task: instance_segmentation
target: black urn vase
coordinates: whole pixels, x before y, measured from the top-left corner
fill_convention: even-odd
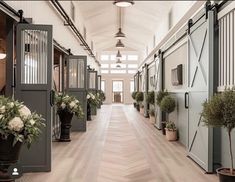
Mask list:
[[[73,115],[74,114],[66,110],[62,110],[58,112],[58,113],[60,120],[61,124],[60,122],[61,130],[60,137],[59,141],[64,142],[69,142],[71,141],[70,136],[71,122]]]
[[[13,147],[14,137],[13,135],[9,135],[6,139],[1,137],[1,134],[0,136],[0,181],[11,182],[15,181],[14,180],[12,177],[12,176],[9,175],[8,170],[10,166],[17,163],[18,161],[21,148],[22,144],[21,142],[17,142]]]
[[[92,120],[91,117],[91,107],[89,103],[87,103],[87,121],[91,121]]]

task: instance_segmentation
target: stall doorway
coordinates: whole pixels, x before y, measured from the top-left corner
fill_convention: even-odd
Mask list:
[[[112,99],[113,97],[112,102],[115,103],[123,103],[123,81],[113,81],[112,84]]]

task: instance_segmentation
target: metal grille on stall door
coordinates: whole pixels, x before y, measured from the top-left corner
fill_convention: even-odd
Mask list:
[[[71,59],[69,61],[69,88],[84,88],[84,78],[85,80],[84,73],[84,64],[83,60]]]
[[[219,86],[218,90],[222,90],[226,87],[230,87],[235,85],[235,66],[234,59],[235,45],[234,47],[235,38],[234,34],[235,28],[235,14],[234,10],[226,14],[226,15],[219,19]]]
[[[48,59],[47,55],[48,45],[47,41],[48,39],[48,35],[46,31],[36,30],[25,30],[21,32],[22,34],[22,44],[23,44],[22,48],[22,52],[23,52],[21,60],[21,70],[22,68],[21,77],[21,83],[24,84],[47,84],[47,65]]]

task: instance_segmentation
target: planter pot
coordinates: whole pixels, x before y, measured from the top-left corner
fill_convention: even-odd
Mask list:
[[[134,108],[136,108],[136,103],[133,103]]]
[[[87,103],[87,121],[91,121],[92,120],[91,117],[91,107],[89,103]]]
[[[140,108],[140,114],[144,115],[144,108]]]
[[[150,122],[154,124],[155,122],[155,116],[151,116],[150,114]]]
[[[136,104],[136,107],[137,111],[140,111],[140,107],[139,104]]]
[[[228,168],[220,168],[216,170],[219,177],[220,182],[234,182],[235,180],[235,171],[234,169],[234,173],[232,176],[230,173],[230,169]]]
[[[166,135],[166,129],[165,131],[166,123],[167,122],[163,121],[161,122],[162,134],[165,135]]]
[[[59,141],[64,142],[69,142],[71,141],[70,136],[71,121],[73,116],[73,113],[71,113],[65,110],[63,110],[58,113],[60,119],[61,125],[60,124],[61,128],[61,132]]]
[[[168,141],[176,141],[177,139],[177,131],[169,131],[169,130],[165,128],[166,132],[166,137]]]
[[[13,164],[17,163],[22,145],[22,143],[21,142],[17,142],[13,147],[14,136],[13,135],[9,135],[7,139],[2,139],[0,136],[0,164],[1,162],[0,169],[0,181],[14,181],[10,175],[8,173],[8,168]]]

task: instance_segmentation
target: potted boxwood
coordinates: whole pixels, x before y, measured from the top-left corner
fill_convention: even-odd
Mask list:
[[[168,141],[176,141],[177,139],[177,129],[174,122],[170,121],[167,121],[166,124],[166,137]]]
[[[83,117],[84,114],[79,101],[73,96],[68,95],[65,93],[56,93],[55,96],[55,103],[57,107],[57,113],[59,116],[61,124],[61,130],[60,137],[59,141],[64,142],[69,142],[71,141],[70,136],[71,121],[73,117],[73,115],[75,115],[79,118]]]
[[[204,123],[208,126],[215,127],[222,127],[226,129],[228,136],[229,147],[230,163],[231,163],[230,168],[221,168],[217,169],[217,172],[219,176],[220,182],[231,182],[235,181],[235,170],[233,164],[232,138],[231,135],[233,130],[235,127],[235,94],[234,89],[226,89],[225,91],[219,94],[214,95],[210,100],[203,103],[203,108],[202,115]]]
[[[163,128],[163,130],[165,129],[166,131],[166,136],[168,140],[173,141],[171,140],[176,140],[177,138],[177,131],[174,124],[172,123],[174,122],[169,121],[169,114],[175,110],[175,100],[169,95],[167,96],[165,96],[162,100],[160,106],[161,110],[165,112],[166,114],[167,112],[166,117],[167,118],[166,121],[167,121],[166,123],[166,127],[167,128]]]
[[[155,123],[155,109],[153,108],[152,107],[149,111],[150,121],[151,123]]]
[[[95,95],[93,93],[89,92],[88,94],[87,92],[87,120],[89,121],[93,120],[91,118],[91,108],[93,107],[97,107],[99,103],[99,101]]]
[[[137,105],[137,109],[139,112],[142,106],[143,108],[142,103],[144,99],[144,97],[143,92],[137,92],[136,97],[135,96],[136,99]]]
[[[163,90],[165,91],[160,91],[157,93],[156,100],[157,105],[160,107],[161,102],[164,97],[169,95],[170,94],[166,91],[168,90]],[[165,130],[166,125],[166,121],[162,120],[161,123],[162,130],[162,134],[165,135],[166,131]],[[165,115],[162,115],[163,118]],[[163,114],[165,114],[164,112]]]
[[[0,96],[0,163],[2,164],[0,170],[0,181],[10,181],[13,179],[7,174],[7,170],[10,164],[17,163],[20,153],[21,148],[23,144],[26,144],[29,149],[33,142],[39,138],[41,131],[41,127],[45,127],[44,120],[41,116],[35,113],[31,113],[31,111],[22,103],[9,98],[3,97],[5,96]]]
[[[136,99],[136,94],[138,93],[134,91],[134,93],[133,91],[131,95],[133,100],[137,100]],[[133,106],[134,104],[135,109],[136,107],[136,102],[134,101]]]

